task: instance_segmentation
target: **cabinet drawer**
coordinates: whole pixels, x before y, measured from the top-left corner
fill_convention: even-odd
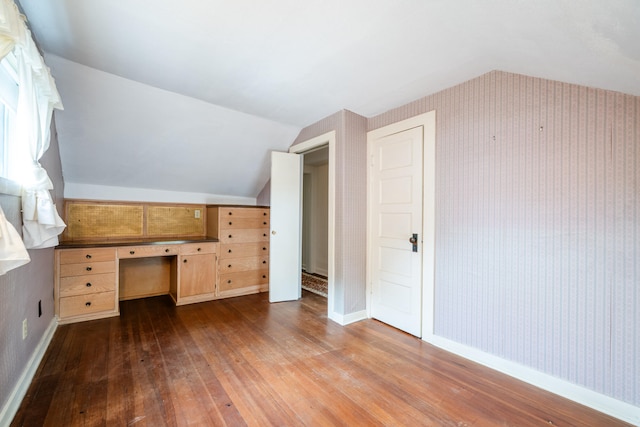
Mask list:
[[[239,218],[233,217],[225,218],[220,219],[220,230],[237,229],[244,229],[269,228],[269,217],[249,218]]]
[[[95,313],[106,311],[115,311],[115,292],[101,292],[87,295],[72,296],[60,298],[60,316],[62,318]]]
[[[269,230],[265,228],[261,229],[242,229],[226,230],[220,233],[219,238],[220,242],[225,243],[238,243],[261,242],[268,242],[269,238]]]
[[[255,270],[253,271],[249,271],[225,274],[220,274],[219,290],[224,291],[233,290],[251,286],[269,284],[269,274],[268,270]]]
[[[115,291],[115,273],[106,273],[102,274],[77,276],[65,277],[60,279],[60,289],[59,291],[60,297],[64,297],[76,295],[84,295],[94,293]]]
[[[160,256],[166,256],[177,255],[179,251],[178,245],[145,245],[143,246],[135,246],[119,247],[117,250],[118,258],[122,259],[125,258],[136,258]]]
[[[232,207],[221,207],[219,210],[219,218],[221,223],[230,219],[245,218],[266,218],[268,221],[269,215],[269,209],[265,208]]]
[[[60,277],[91,275],[106,273],[115,273],[115,261],[102,261],[100,262],[83,263],[73,264],[66,264],[60,265]]]
[[[243,243],[221,244],[220,247],[220,259],[236,258],[241,257],[254,257],[268,255],[269,251],[269,242],[257,242],[255,243]]]
[[[115,260],[115,248],[87,248],[85,249],[69,249],[59,250],[59,254],[60,264],[71,264],[91,262],[95,262]]]
[[[263,257],[255,257],[235,258],[227,259],[223,262],[219,262],[219,270],[221,274],[232,273],[252,270],[269,269],[269,259],[267,255]]]
[[[209,253],[217,253],[218,243],[212,242],[205,242],[201,243],[196,243],[182,244],[180,250],[181,255],[191,255]]]

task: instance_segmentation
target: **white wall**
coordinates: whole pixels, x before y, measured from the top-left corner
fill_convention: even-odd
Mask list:
[[[303,267],[307,272],[320,274],[326,276],[328,275],[328,164],[316,166],[305,166],[303,193]]]

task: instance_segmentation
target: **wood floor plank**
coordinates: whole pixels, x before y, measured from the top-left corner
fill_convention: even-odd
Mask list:
[[[59,326],[11,426],[331,426],[451,426],[462,427],[495,426],[625,426],[622,422],[434,347],[425,342],[371,319],[343,327],[327,319],[326,299],[306,291],[300,301],[270,304],[266,293],[177,307],[166,296],[121,302],[121,317]]]

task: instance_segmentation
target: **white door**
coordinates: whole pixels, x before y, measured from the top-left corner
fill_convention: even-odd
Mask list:
[[[415,336],[421,337],[422,277],[422,210],[423,180],[422,172],[423,126],[376,138],[369,144],[370,166],[369,182],[370,240],[371,316]],[[415,245],[411,242],[415,233],[417,238]]]
[[[301,250],[300,246],[301,238],[301,155],[281,152],[272,152],[271,163],[271,191],[270,224],[271,231],[270,240],[269,267],[269,301],[274,302],[296,300],[301,297]]]

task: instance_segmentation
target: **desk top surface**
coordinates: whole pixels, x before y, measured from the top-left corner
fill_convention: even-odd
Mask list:
[[[185,237],[169,237],[165,239],[159,238],[148,238],[142,239],[138,238],[134,239],[112,239],[101,241],[73,241],[61,242],[55,249],[75,249],[80,248],[103,247],[131,246],[148,245],[186,244],[190,243],[213,242],[218,242],[218,238],[206,237],[200,237],[189,236]]]

